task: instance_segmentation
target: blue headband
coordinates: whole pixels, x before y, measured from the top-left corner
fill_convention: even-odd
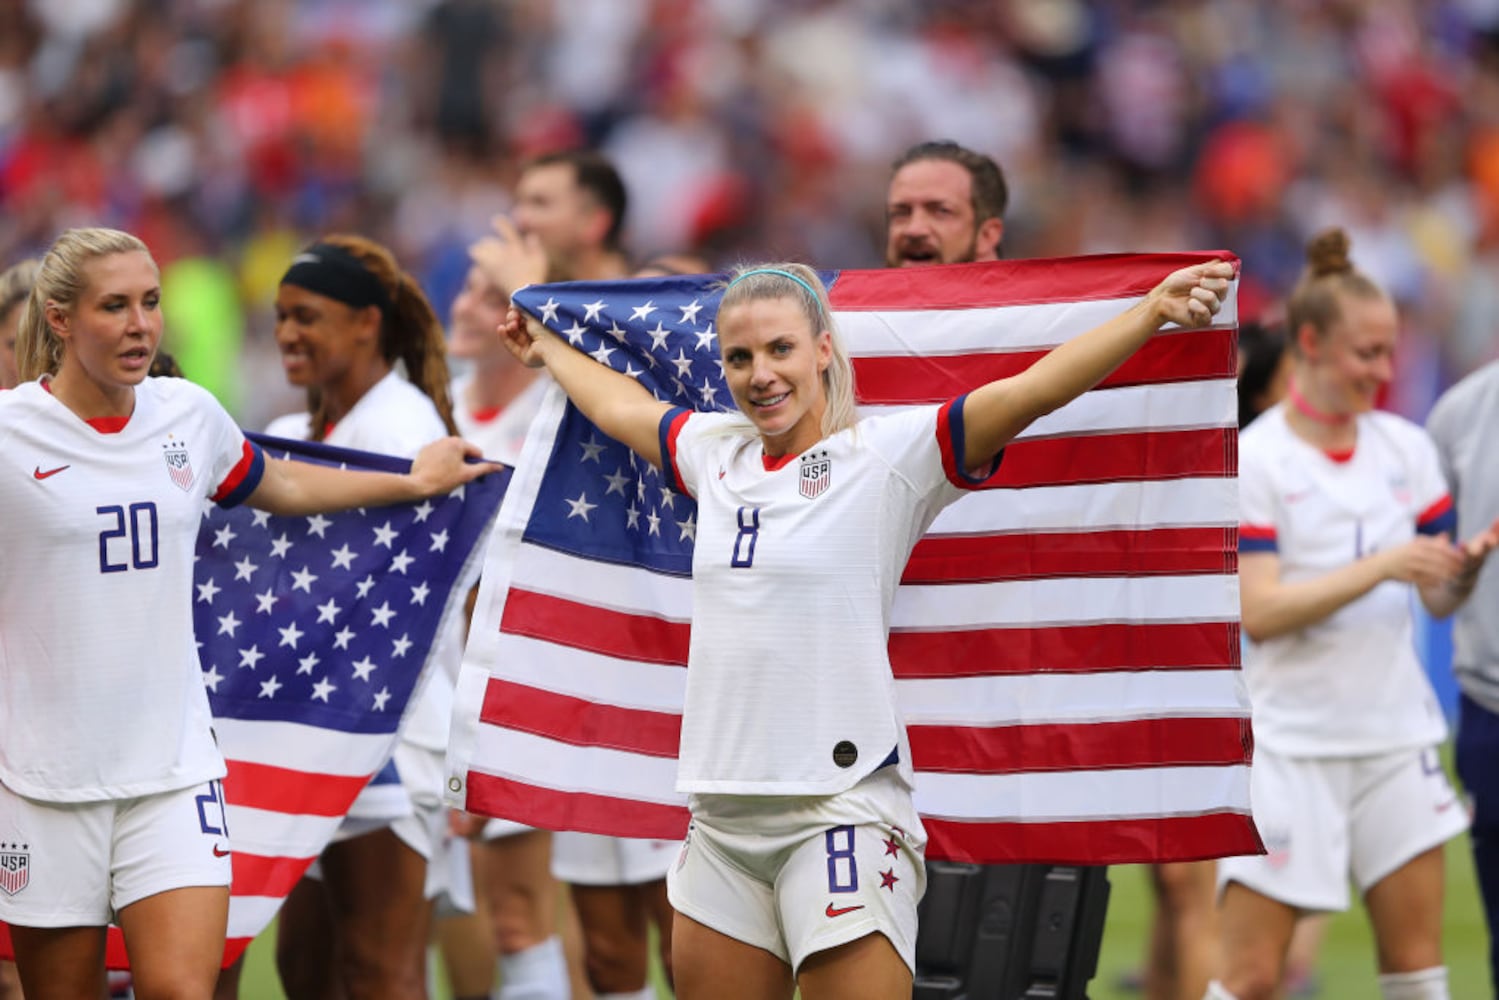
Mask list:
[[[726,290],[748,277],[757,274],[771,274],[781,276],[791,280],[805,289],[815,302],[821,305],[821,300],[814,288],[804,279],[788,271],[775,268],[755,268],[741,273],[728,283]]]

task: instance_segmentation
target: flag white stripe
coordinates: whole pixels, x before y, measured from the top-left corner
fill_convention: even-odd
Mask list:
[[[686,796],[674,794],[677,768],[676,757],[661,758],[615,749],[567,744],[544,737],[493,726],[482,726],[477,737],[472,770],[555,789],[675,805],[686,805]],[[512,766],[499,767],[507,762]]]
[[[940,513],[926,536],[1016,533],[1043,531],[1088,531],[1174,527],[1235,527],[1238,489],[1234,479],[1213,478],[1131,482],[974,491]]]
[[[1247,693],[1238,670],[1167,671],[1127,671],[1075,674],[1040,674],[950,678],[916,678],[896,680],[897,700],[907,725],[997,726],[1023,724],[1115,722],[1150,718],[1228,716],[1248,718]]]
[[[929,630],[1008,626],[1035,627],[1096,622],[1200,622],[1237,620],[1239,609],[1236,576],[1187,576],[1071,578],[900,586],[891,614],[891,627]]]
[[[255,745],[255,763],[301,771],[306,770],[309,761],[315,761],[323,774],[346,776],[368,776],[378,770],[388,755],[392,738],[390,734],[347,733],[298,723],[251,720],[216,717],[213,726],[226,757],[236,758],[235,748]]]
[[[341,817],[288,813],[231,804],[227,807],[230,838],[233,848],[251,854],[292,857],[316,857],[328,843],[340,825]]]
[[[503,679],[529,686],[591,701],[633,709],[680,714],[685,693],[686,671],[682,666],[628,661],[525,636],[501,634],[497,655],[508,665]]]
[[[934,817],[973,819],[1008,819],[1023,816],[1025,822],[1096,820],[1193,814],[1230,809],[1248,814],[1250,809],[1246,766],[1242,765],[1170,767],[1097,771],[1054,771],[999,775],[983,775],[919,772],[914,801],[920,813]]]
[[[1133,297],[1065,303],[1004,306],[977,309],[937,310],[834,311],[838,326],[854,357],[945,356],[1046,350],[1114,318],[1141,299]],[[1212,329],[1228,329],[1237,326],[1236,296],[1230,295],[1217,314]],[[1201,336],[1203,329],[1184,331],[1170,325],[1155,336]]]

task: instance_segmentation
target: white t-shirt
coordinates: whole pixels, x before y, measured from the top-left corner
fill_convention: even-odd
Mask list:
[[[698,500],[693,572],[693,611],[677,787],[683,792],[770,795],[827,795],[848,789],[897,753],[902,778],[911,783],[910,754],[896,704],[887,648],[891,602],[913,546],[941,510],[974,483],[960,472],[961,398],[941,406],[926,406],[863,421],[771,471],[753,430],[726,430],[743,417],[672,410],[661,421],[663,452],[677,485]]]
[[[367,391],[324,438],[326,444],[411,459],[427,444],[449,435],[432,399],[394,370]],[[401,738],[424,749],[440,751],[446,749],[457,669],[461,657],[462,621],[457,617],[440,639],[435,664],[401,728]],[[281,416],[268,425],[266,434],[295,439],[310,439],[310,416],[304,413]]]
[[[461,437],[479,446],[484,457],[513,467],[517,465],[529,428],[552,381],[545,373],[541,373],[498,414],[477,415],[467,408],[465,397],[473,376],[466,375],[454,380],[451,387],[455,421]]]
[[[0,782],[22,796],[57,803],[131,798],[184,788],[225,775],[225,764],[212,739],[209,709],[194,641],[191,601],[194,549],[207,497],[231,507],[255,490],[263,470],[262,456],[208,392],[182,379],[148,378],[135,389],[135,408],[127,421],[83,421],[36,381],[0,394],[0,723]]]
[[[1284,583],[1322,576],[1375,551],[1405,544],[1418,532],[1451,531],[1454,514],[1432,442],[1419,427],[1390,413],[1374,412],[1358,417],[1357,446],[1351,456],[1333,457],[1298,437],[1287,424],[1282,406],[1260,416],[1240,437],[1241,553],[1275,552]],[[1388,580],[1322,621],[1301,630],[1247,646],[1245,668],[1256,740],[1288,757],[1361,755],[1435,744],[1446,737],[1445,720],[1414,649],[1411,586]]]

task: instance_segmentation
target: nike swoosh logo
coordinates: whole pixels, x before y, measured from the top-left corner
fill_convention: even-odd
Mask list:
[[[833,904],[829,903],[825,911],[825,915],[830,918],[836,917],[856,910],[864,908],[864,904],[843,907],[839,908],[835,908]]]
[[[216,844],[212,850],[214,857],[225,857],[230,855],[231,851]]]
[[[55,475],[69,468],[71,465],[65,465],[43,472],[38,465],[34,471],[34,478],[37,480],[43,480]]]

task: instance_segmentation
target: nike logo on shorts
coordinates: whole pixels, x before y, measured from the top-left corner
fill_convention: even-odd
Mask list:
[[[37,480],[44,480],[61,472],[69,468],[71,465],[65,465],[46,471],[41,470],[37,465],[34,470],[34,478]]]
[[[864,904],[841,907],[835,907],[831,902],[826,906],[825,914],[827,917],[832,918],[843,915],[849,912],[864,908]]]

